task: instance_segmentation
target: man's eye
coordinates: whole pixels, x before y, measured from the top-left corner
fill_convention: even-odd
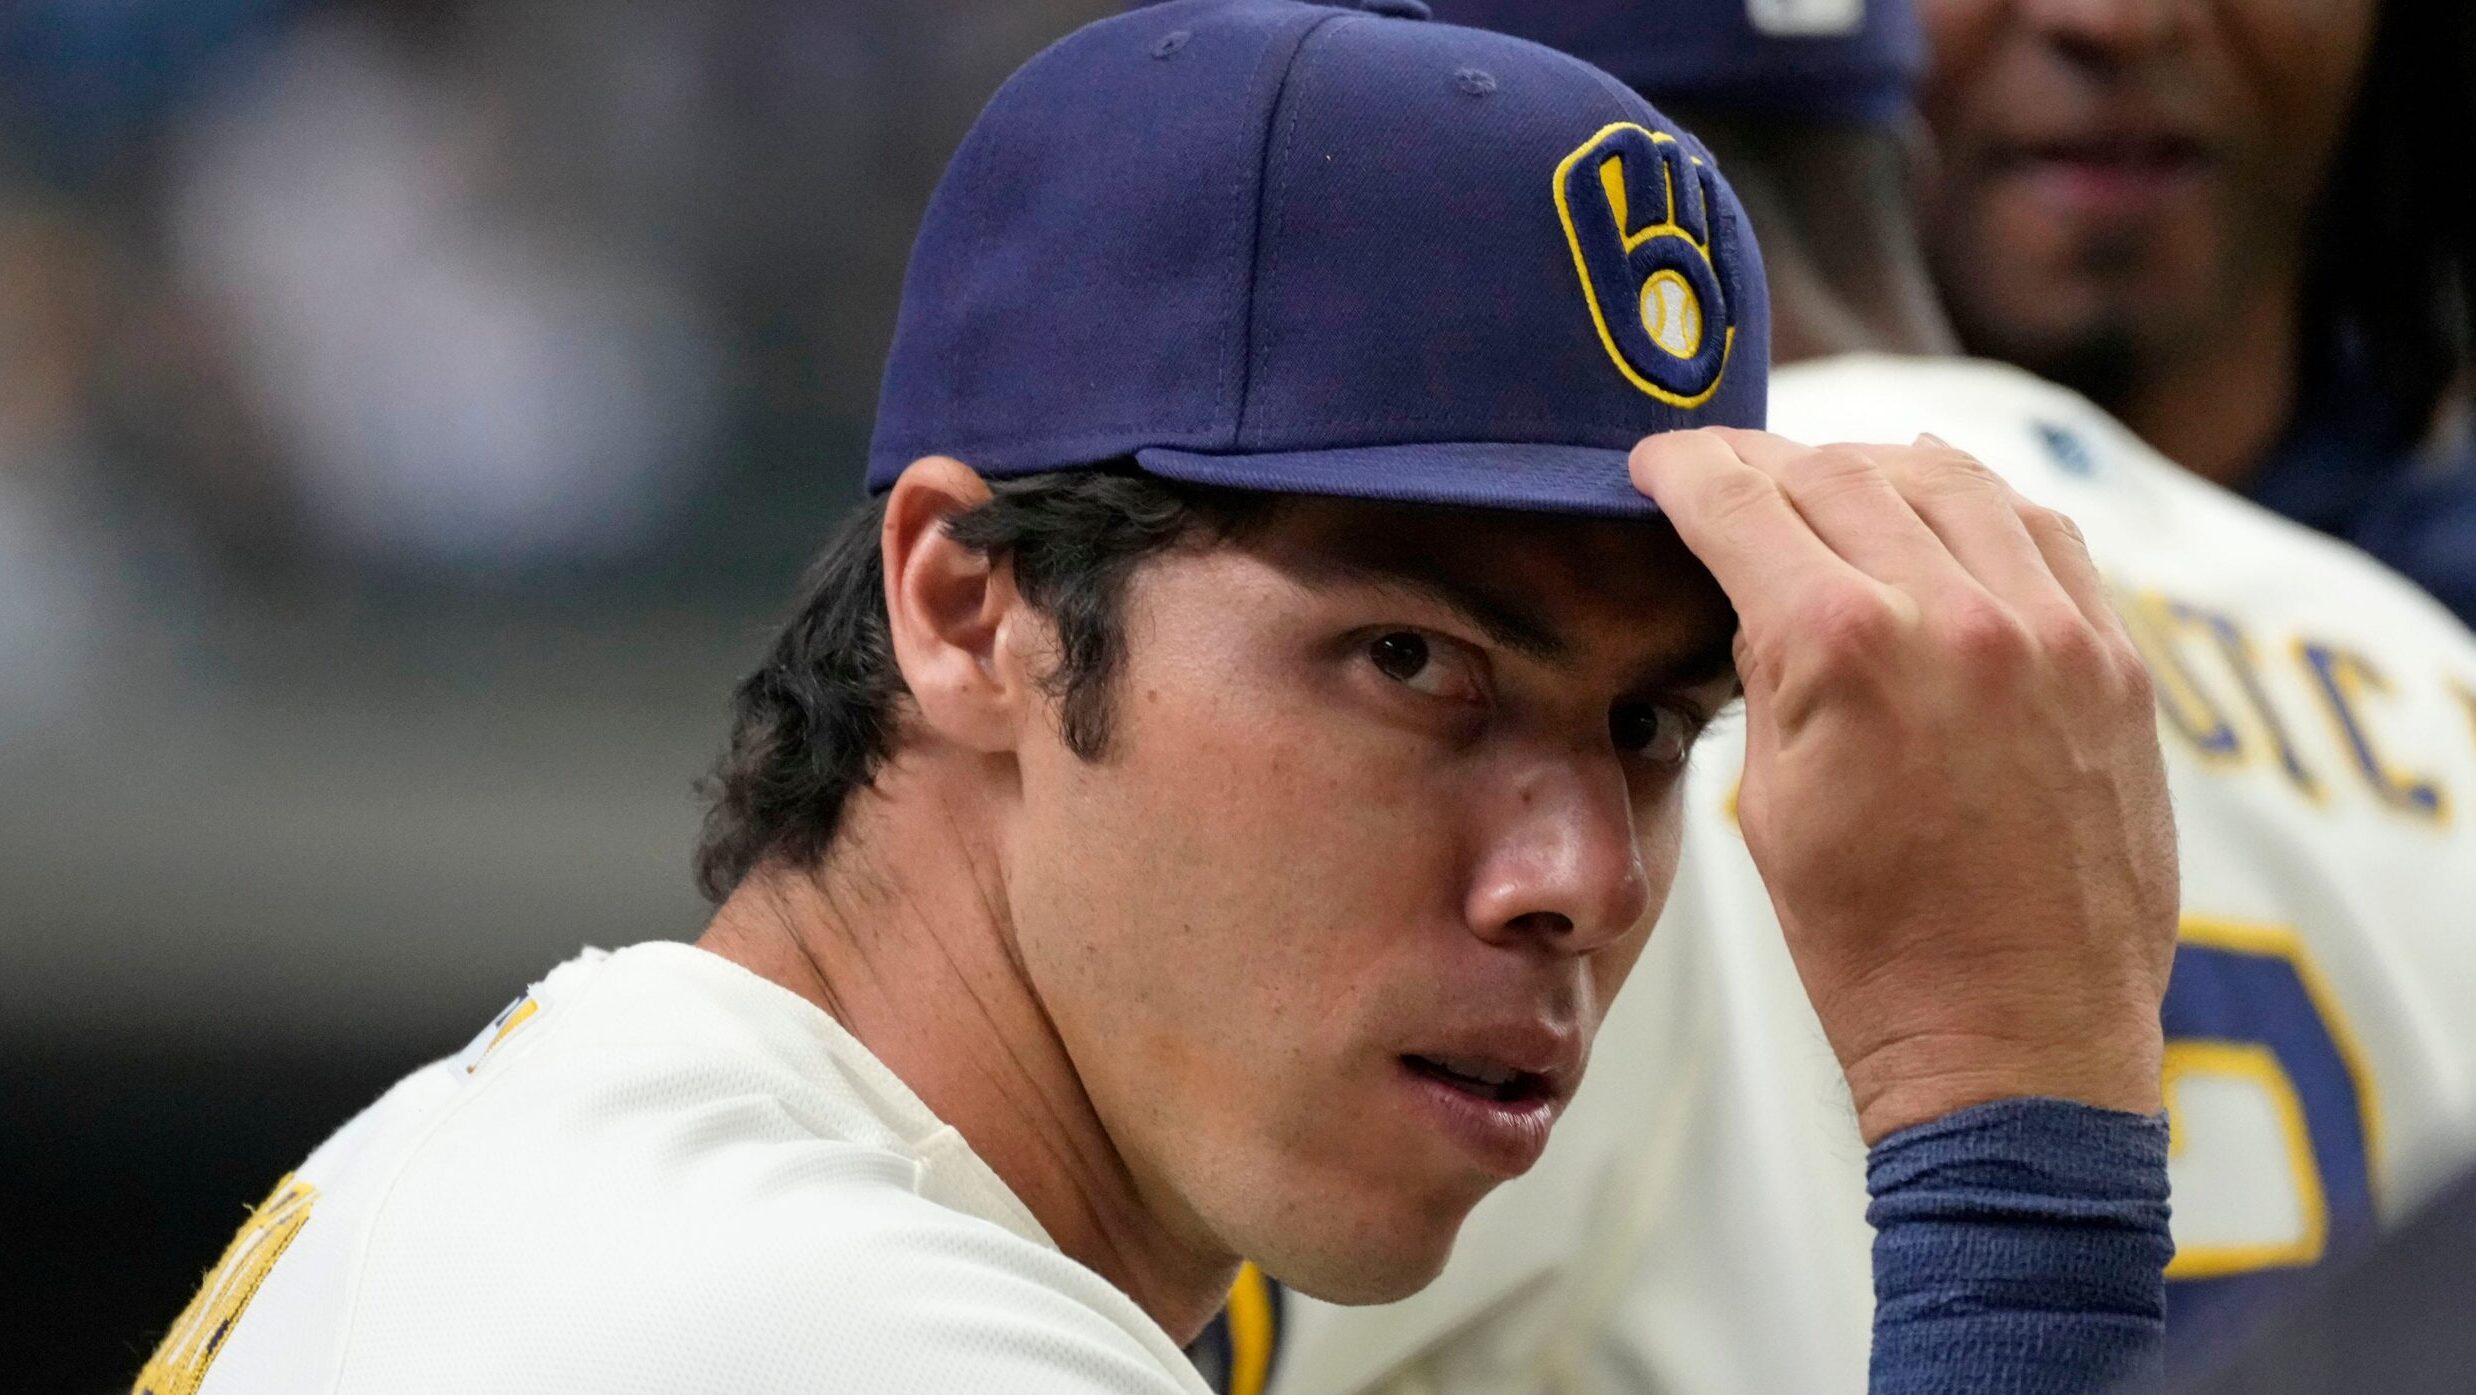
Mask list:
[[[1466,697],[1474,684],[1462,665],[1454,662],[1455,657],[1426,635],[1413,631],[1394,631],[1379,636],[1368,643],[1367,654],[1370,662],[1382,674],[1416,691],[1438,697]]]
[[[1610,731],[1613,745],[1625,755],[1659,765],[1680,765],[1685,761],[1699,728],[1688,715],[1671,707],[1644,703],[1619,706],[1610,713]]]
[[[1398,681],[1411,684],[1431,666],[1430,647],[1425,637],[1414,632],[1403,631],[1385,634],[1374,639],[1369,645],[1368,656],[1379,671]]]

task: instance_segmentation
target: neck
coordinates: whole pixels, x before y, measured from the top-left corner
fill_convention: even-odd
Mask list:
[[[1781,364],[1850,352],[1950,355],[1959,344],[1934,287],[1910,209],[1909,153],[1898,130],[1887,127],[1818,125],[1671,108],[1670,112],[1711,146],[1755,227],[1772,296],[1772,359]]]
[[[834,1018],[959,1133],[1039,1221],[1060,1249],[1122,1289],[1176,1340],[1189,1342],[1221,1306],[1237,1268],[1237,1258],[1181,1242],[1143,1202],[1124,1159],[1117,1153],[1014,950],[995,845],[965,814],[973,805],[926,773],[899,763],[848,804],[831,855],[819,869],[760,868],[723,905],[697,944],[804,996]]]
[[[2143,357],[2129,390],[2110,406],[2125,424],[2166,456],[2192,472],[2229,488],[2242,488],[2257,473],[2289,425],[2298,389],[2296,362],[2299,312],[2293,287],[2269,281],[2229,317],[2214,325],[2207,342],[2179,343]]]
[[[1957,340],[1933,295],[1921,262],[1902,258],[1917,250],[1852,229],[1847,237],[1828,241],[1826,250],[1798,236],[1764,237],[1763,247],[1773,298],[1773,360],[1781,365],[1857,351],[1947,357],[1960,352]],[[1855,275],[1835,262],[1844,257],[1867,262],[1870,269]]]

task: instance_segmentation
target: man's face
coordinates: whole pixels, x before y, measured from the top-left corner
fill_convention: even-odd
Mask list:
[[[1245,1254],[1305,1291],[1352,1302],[1395,1298],[1433,1277],[1470,1206],[1535,1160],[1676,868],[1681,756],[1695,730],[1734,693],[1725,600],[1663,524],[1582,522],[1300,500],[1241,543],[1175,553],[1140,572],[1127,598],[1128,662],[1116,681],[1109,751],[1087,764],[1052,742],[1023,753],[1021,818],[1010,830],[1008,895],[1026,970],[1147,1208],[1194,1245]]]
[[[2266,290],[2288,295],[2302,264],[2307,223],[2344,132],[2377,20],[2378,0],[1920,0],[1935,55],[1924,104],[1940,148],[1941,176],[1926,219],[1939,280],[1972,347],[2111,394],[2127,384],[2103,381],[2157,355],[2187,351],[2229,331],[2233,310]]]

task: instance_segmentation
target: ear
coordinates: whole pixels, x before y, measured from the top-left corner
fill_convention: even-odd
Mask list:
[[[1012,749],[1038,695],[1020,657],[1019,630],[1033,619],[1014,586],[1011,568],[954,541],[945,525],[950,519],[990,500],[992,491],[979,475],[957,459],[939,456],[915,460],[898,478],[889,496],[880,543],[889,633],[896,663],[925,725],[942,738],[983,753]]]

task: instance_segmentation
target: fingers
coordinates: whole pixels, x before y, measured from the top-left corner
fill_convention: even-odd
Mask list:
[[[2022,512],[2031,507],[2009,485],[1973,457],[1931,436],[1921,436],[1912,448],[1887,454],[1886,469],[1897,481],[1898,490],[1958,563],[1992,594],[2026,614],[2066,600],[2051,565],[2029,530]]]
[[[2124,633],[2096,567],[2071,521],[2026,500],[1973,457],[1929,435],[1910,446],[1805,446],[1762,431],[1715,428],[1650,437],[1637,446],[1629,463],[1635,485],[1654,498],[1750,623],[1791,604],[1822,586],[1868,582],[1906,594],[1931,610],[1992,599],[2035,634],[2073,628],[2073,616],[2110,638]]]
[[[1974,457],[1929,434],[1909,446],[1835,445],[1812,449],[1762,431],[1712,429],[1747,465],[1772,476],[1817,537],[1857,570],[1927,600],[1938,590],[1973,591],[1999,599],[2018,615],[2033,618],[2067,603],[2093,619],[2090,603],[2111,615],[2098,573],[2070,520],[2027,501]]]
[[[1823,586],[1864,585],[1868,578],[1826,544],[1783,493],[1775,477],[1747,462],[1735,446],[1717,432],[1695,431],[1665,433],[1644,439],[1630,454],[1629,469],[1634,485],[1659,503],[1681,538],[1711,572],[1747,624],[1759,626],[1786,618],[1780,611],[1785,598]]]
[[[2128,637],[2102,577],[2077,526],[2064,514],[2023,502],[2018,512],[2025,529],[2051,575],[2091,624],[2105,633]]]
[[[1808,447],[1765,432],[1720,429],[1715,431],[1745,462],[1771,476],[1817,536],[1837,554],[1862,573],[1918,597],[1975,589],[1966,571],[1928,525],[1909,495],[1914,492],[1918,472],[1893,468],[1902,455],[1894,449],[1847,444]]]
[[[2032,620],[2064,604],[2104,637],[2129,640],[2079,528],[2065,515],[2026,500],[1973,457],[1928,434],[1903,459],[1903,491],[1961,564],[2022,617]]]

